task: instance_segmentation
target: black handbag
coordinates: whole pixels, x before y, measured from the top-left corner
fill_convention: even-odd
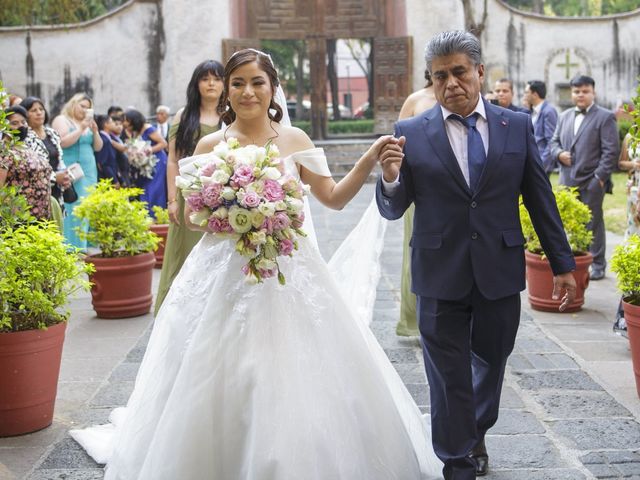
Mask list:
[[[77,201],[78,199],[78,195],[72,183],[69,187],[63,190],[63,199],[65,203],[73,203]]]

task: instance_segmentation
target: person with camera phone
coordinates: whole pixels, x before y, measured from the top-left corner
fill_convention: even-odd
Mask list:
[[[84,196],[88,188],[96,183],[98,176],[94,152],[99,152],[104,145],[93,117],[93,103],[90,97],[84,93],[77,93],[65,104],[60,115],[53,120],[52,127],[57,131],[61,138],[61,144],[68,174],[72,179],[74,188],[78,198],[69,202],[65,201],[65,208],[68,214],[64,224],[64,236],[66,242],[85,251],[87,246],[85,241],[80,240],[76,232],[76,227],[88,228],[72,214],[80,198]]]

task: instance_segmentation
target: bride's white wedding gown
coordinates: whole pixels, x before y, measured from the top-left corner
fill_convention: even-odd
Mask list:
[[[274,278],[256,286],[246,285],[241,268],[246,261],[234,251],[234,241],[206,234],[187,259],[160,310],[127,407],[112,413],[112,424],[71,431],[72,436],[99,462],[107,463],[105,480],[419,480],[440,478],[441,463],[432,451],[429,427],[361,315],[372,307],[371,285],[363,285],[348,292],[349,304],[326,262],[321,257],[313,235],[300,239],[299,251],[278,261],[287,281],[283,287]],[[297,153],[285,159],[286,169],[297,176],[297,163],[321,175],[330,175],[321,148]],[[351,285],[342,266],[337,264],[341,284]],[[362,236],[373,227],[364,220],[358,230]],[[368,213],[372,222],[381,221],[373,208]],[[356,257],[355,253],[342,250],[338,258]],[[361,245],[375,243],[371,237],[363,236]],[[365,271],[364,278],[374,272],[377,262]],[[353,305],[352,298],[360,298],[359,305]]]

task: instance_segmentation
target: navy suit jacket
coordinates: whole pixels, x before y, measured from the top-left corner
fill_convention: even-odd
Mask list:
[[[544,101],[534,127],[534,136],[544,168],[547,173],[551,173],[558,165],[557,159],[551,155],[550,147],[550,143],[556,128],[558,118],[558,114],[555,108],[546,101]]]
[[[410,243],[412,247],[411,267],[413,292],[421,296],[446,300],[458,300],[468,294],[474,284],[487,299],[497,299],[517,293],[525,288],[524,239],[519,220],[519,198],[521,194],[555,274],[573,271],[575,264],[563,228],[548,178],[543,169],[528,116],[495,106],[485,101],[489,132],[489,142],[487,160],[476,191],[472,192],[466,182],[449,142],[440,105],[417,116],[396,123],[396,136],[405,135],[406,141],[398,188],[389,196],[382,191],[382,179],[378,180],[376,196],[379,209],[383,217],[391,220],[400,218],[411,203],[415,204],[414,228]]]

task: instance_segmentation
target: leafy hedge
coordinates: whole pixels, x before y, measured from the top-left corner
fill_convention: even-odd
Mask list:
[[[328,133],[333,135],[342,134],[350,134],[373,133],[374,120],[362,119],[364,120],[350,120],[332,121],[328,122]],[[301,129],[310,136],[311,133],[311,121],[293,121],[292,125]]]

